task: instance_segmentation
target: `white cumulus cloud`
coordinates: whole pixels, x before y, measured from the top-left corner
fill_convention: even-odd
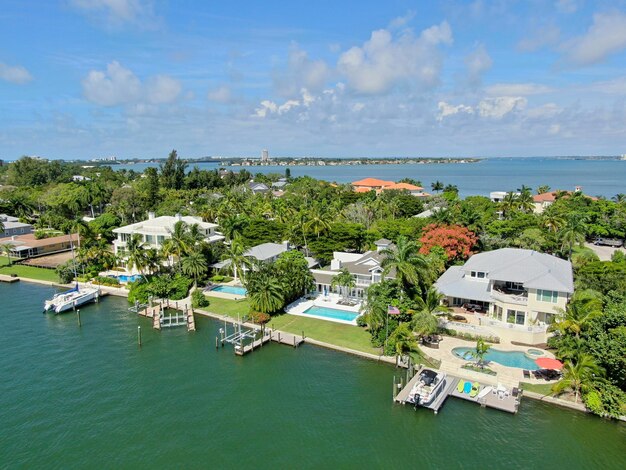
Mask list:
[[[608,56],[621,51],[626,48],[626,13],[614,12],[612,13],[600,13],[594,14],[592,24],[585,34],[569,41],[563,46],[566,52],[566,60],[572,64],[582,66],[595,64],[604,61]]]
[[[0,79],[11,83],[18,84],[24,84],[32,80],[32,77],[28,70],[22,66],[18,65],[13,66],[0,62]]]
[[[286,69],[274,71],[274,86],[279,94],[284,97],[291,97],[297,95],[303,87],[304,88],[316,92],[322,89],[325,85],[330,75],[330,67],[322,60],[312,60],[305,51],[294,44],[290,47]]]
[[[390,31],[383,29],[372,32],[370,39],[360,47],[353,47],[342,54],[339,58],[337,66],[340,73],[346,77],[348,83],[352,88],[361,93],[372,94],[385,93],[396,85],[412,83],[428,88],[434,86],[438,83],[441,70],[441,59],[438,46],[453,43],[452,32],[448,23],[444,21],[425,30],[417,37],[409,29],[394,37]]]
[[[480,116],[485,117],[499,119],[512,112],[518,110],[522,110],[526,107],[527,99],[523,97],[499,97],[495,98],[490,98],[480,101],[477,107],[477,110]]]
[[[474,109],[470,106],[465,105],[461,104],[456,106],[449,104],[441,100],[438,104],[438,108],[439,112],[437,116],[437,120],[441,122],[447,117],[452,116],[456,114],[462,113],[467,114],[474,114]]]
[[[143,103],[155,104],[170,103],[178,97],[182,88],[178,81],[166,75],[160,75],[149,78],[145,84],[130,70],[125,68],[116,60],[107,65],[106,71],[92,70],[82,82],[84,96],[91,102],[104,106],[113,106]]]

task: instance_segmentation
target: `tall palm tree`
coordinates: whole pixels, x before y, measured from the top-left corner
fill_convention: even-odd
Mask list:
[[[477,361],[477,365],[483,370],[485,363],[484,359],[486,355],[490,348],[490,346],[481,337],[477,341],[475,349],[471,354]]]
[[[350,293],[350,290],[356,286],[356,282],[354,276],[344,267],[340,272],[340,273],[334,276],[331,281],[331,289],[338,287],[342,288],[341,292],[345,297],[346,291]],[[343,288],[347,289],[345,292]]]
[[[395,345],[396,363],[397,364],[399,358],[406,352],[419,351],[417,341],[409,324],[407,323],[401,323],[395,330],[390,339],[392,340]]]
[[[256,288],[254,292],[249,293],[250,303],[252,308],[260,312],[269,314],[278,311],[284,304],[284,296],[282,290],[282,286],[279,280],[273,276],[262,276],[258,279],[255,280]]]
[[[593,356],[586,354],[581,354],[575,359],[569,360],[564,363],[562,379],[552,386],[551,393],[558,396],[568,390],[574,392],[575,396],[575,401],[577,404],[580,393],[584,392],[590,388],[595,380],[603,375],[603,369],[598,365]]]
[[[425,310],[421,310],[414,313],[412,317],[411,324],[413,331],[421,337],[433,334],[437,332],[439,328],[438,319],[432,314]]]
[[[567,251],[568,255],[568,260],[571,260],[571,257],[574,245],[581,244],[585,241],[586,227],[584,218],[572,216],[568,218],[566,223],[560,232],[560,237],[562,245],[562,249]]]
[[[551,329],[561,332],[561,334],[572,334],[579,339],[581,332],[585,330],[593,319],[602,314],[602,301],[596,296],[586,293],[580,294],[569,303],[564,311],[560,310],[561,315],[556,319],[555,323],[551,325]]]
[[[556,233],[565,225],[565,219],[559,215],[553,212],[548,213],[544,213],[542,217],[542,224],[549,232]]]
[[[8,262],[8,265],[10,266],[12,265],[12,261],[10,255],[11,251],[14,247],[12,244],[8,243],[3,243],[1,244],[0,245],[0,253],[2,253],[6,254]]]
[[[311,231],[315,233],[318,239],[319,239],[320,234],[329,230],[331,226],[329,216],[328,218],[328,213],[322,210],[318,206],[314,206],[309,213],[308,221],[306,223],[304,228],[308,231]]]
[[[143,274],[147,264],[145,254],[145,245],[142,240],[142,236],[139,234],[134,234],[126,241],[127,266],[130,271],[134,268],[142,274]]]
[[[248,257],[244,256],[245,248],[240,238],[237,237],[231,241],[224,254],[224,259],[229,261],[232,268],[235,281],[237,281],[239,272],[243,270],[245,267],[249,267],[251,263]]]
[[[385,277],[395,270],[395,275],[407,294],[413,285],[422,288],[430,277],[430,269],[427,261],[425,257],[419,253],[419,248],[415,242],[401,235],[398,239],[396,244],[384,249],[381,251],[382,259],[381,265]]]
[[[525,186],[521,186],[520,193],[517,197],[517,206],[519,210],[525,213],[532,213],[534,209],[534,202],[530,188]]]
[[[174,225],[173,229],[167,231],[170,233],[170,237],[171,251],[177,256],[179,270],[182,258],[188,251],[191,243],[188,231],[188,225],[183,221],[178,220]]]
[[[428,289],[423,297],[416,296],[414,300],[417,306],[417,311],[427,313],[431,315],[435,315],[438,313],[446,313],[452,310],[449,307],[442,304],[442,300],[446,297],[433,287]]]
[[[519,207],[518,202],[518,196],[512,192],[508,192],[505,196],[500,203],[500,207],[502,214],[505,219]]]
[[[438,180],[430,184],[433,191],[438,192],[444,189],[444,185],[440,180],[439,182]]]
[[[207,269],[207,264],[202,253],[195,251],[182,258],[182,270],[187,276],[191,276],[194,280],[194,284],[197,285],[197,281],[199,277],[206,273]]]

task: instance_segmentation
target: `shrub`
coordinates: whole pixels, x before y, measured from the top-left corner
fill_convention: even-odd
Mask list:
[[[257,324],[261,324],[265,323],[269,321],[271,317],[269,314],[251,310],[249,314],[249,320]]]
[[[219,275],[215,275],[209,279],[212,281],[215,282],[223,282],[225,276],[221,275],[217,274]]]
[[[195,290],[192,294],[191,298],[192,300],[192,307],[195,308],[204,308],[209,306],[210,304],[209,299],[205,296],[201,290]]]
[[[105,276],[97,276],[93,279],[93,283],[100,285],[102,285],[114,287],[118,287],[121,285],[119,281],[115,278],[113,278]]]

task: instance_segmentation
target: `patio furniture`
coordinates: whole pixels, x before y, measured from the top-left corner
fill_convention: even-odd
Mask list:
[[[523,377],[526,378],[530,379],[531,378],[530,371],[528,370],[523,370]]]

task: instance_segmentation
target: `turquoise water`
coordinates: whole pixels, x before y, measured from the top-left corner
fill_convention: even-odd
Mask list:
[[[537,370],[539,369],[534,360],[528,358],[524,352],[514,351],[502,351],[492,348],[491,347],[485,356],[485,360],[495,362],[505,366],[510,367],[532,370]],[[472,355],[470,354],[476,350],[474,348],[466,347],[457,347],[451,351],[458,357],[468,360],[472,360]]]
[[[275,344],[267,345],[242,358],[234,355],[232,347],[215,349],[215,338],[224,324],[198,316],[195,334],[178,327],[157,332],[150,328],[150,320],[130,313],[126,300],[110,297],[81,308],[82,328],[78,327],[75,315],[42,315],[40,305],[55,292],[52,288],[20,282],[12,285],[0,283],[0,373],[0,468],[147,468],[386,468],[422,468],[451,469],[477,467],[512,469],[532,468],[619,469],[626,467],[626,425],[524,399],[516,416],[450,398],[438,414],[391,403],[392,380],[401,373],[391,366],[308,345],[295,348]],[[137,325],[142,327],[143,347],[137,346]]]
[[[215,287],[210,290],[220,292],[244,296],[247,294],[247,290],[243,287],[233,286],[220,285]]]
[[[142,276],[138,274],[134,275],[122,275],[114,276],[121,282],[133,282],[141,278]]]
[[[474,164],[433,164],[387,165],[331,166],[298,166],[289,168],[293,177],[306,175],[319,179],[343,183],[355,181],[369,176],[397,181],[408,176],[420,181],[429,192],[431,183],[438,181],[458,186],[461,197],[472,195],[488,196],[491,191],[512,191],[525,185],[535,189],[542,185],[549,185],[552,189],[573,190],[575,186],[580,185],[586,194],[610,198],[619,193],[626,193],[626,161],[612,160],[584,160],[531,157],[527,158],[490,158]],[[245,167],[253,173],[284,173],[286,167],[278,166],[265,166],[261,167]],[[142,171],[149,166],[159,166],[156,164],[139,164],[135,165],[115,165],[115,169],[127,168]],[[214,163],[200,163],[198,167],[204,169],[211,169],[219,167]],[[223,167],[238,171],[243,167]]]
[[[343,310],[335,309],[327,307],[316,306],[312,306],[303,312],[305,314],[322,318],[323,319],[331,319],[347,321],[353,322],[360,314]]]

